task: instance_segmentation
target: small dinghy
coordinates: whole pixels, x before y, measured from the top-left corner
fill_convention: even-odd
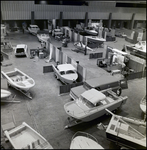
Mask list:
[[[146,123],[145,121],[134,118],[123,117],[118,115],[115,115],[107,109],[106,109],[112,116],[112,117],[106,130],[106,135],[107,139],[111,141],[116,142],[116,144],[130,149],[146,149]]]
[[[96,138],[91,135],[87,133],[78,131],[79,132],[76,132],[72,138],[71,144],[70,145],[70,149],[105,149],[99,144],[98,143],[98,142]]]
[[[8,139],[12,145],[14,149],[53,149],[53,148],[47,140],[36,131],[27,124],[28,123],[23,122],[21,125],[16,127],[9,131],[6,130],[4,133],[5,135]]]
[[[7,90],[1,89],[1,99],[5,99],[8,98],[11,94],[12,93]]]
[[[15,67],[14,71],[6,72],[4,73],[3,71],[1,72],[4,77],[8,80],[8,86],[11,86],[15,88],[30,98],[32,98],[28,92],[30,88],[31,88],[35,85],[35,81],[30,77],[18,69],[16,68]]]

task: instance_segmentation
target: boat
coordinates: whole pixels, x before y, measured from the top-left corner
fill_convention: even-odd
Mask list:
[[[28,29],[31,34],[36,35],[37,35],[37,32],[41,29],[36,25],[29,25]]]
[[[40,31],[40,29],[37,33],[37,37],[40,42],[48,42],[46,41],[50,40],[49,32],[45,31]]]
[[[141,58],[147,59],[146,58],[146,41],[139,41],[138,43],[129,45],[126,45],[128,51],[129,49],[130,53],[131,54],[137,56]]]
[[[11,94],[11,92],[7,90],[3,89],[1,89],[1,99],[5,99],[9,97]]]
[[[107,108],[111,110],[111,111],[115,110],[119,108],[124,104],[127,102],[125,101],[129,98],[127,96],[121,97],[123,96],[118,96],[110,89],[103,90],[103,92],[97,90],[93,88],[91,89],[86,91],[81,94],[79,98],[78,98],[73,101],[68,102],[64,105],[64,109],[65,111],[70,117],[82,122],[86,122],[91,121],[100,117],[107,113],[105,109]]]
[[[22,124],[14,128],[9,131],[4,131],[5,136],[7,137],[9,141],[12,145],[14,149],[53,149],[53,148],[47,140],[41,135],[26,123],[24,121]]]
[[[8,80],[9,85],[10,85],[14,87],[18,88],[22,90],[27,91],[35,85],[35,81],[30,77],[23,72],[16,68],[14,68],[14,71],[6,72],[4,73],[3,71],[1,72],[4,77]]]
[[[78,77],[78,75],[75,68],[74,69],[73,65],[69,64],[60,64],[56,66],[55,67],[52,63],[52,65],[55,75],[56,78],[61,80],[63,83],[67,84],[71,84],[75,82],[76,82],[76,81]]]
[[[140,103],[140,107],[142,111],[146,114],[146,95],[141,99]]]
[[[88,27],[84,29],[86,30],[85,31],[87,34],[95,36],[98,35],[98,32],[93,29],[93,27]]]
[[[118,115],[115,115],[107,109],[105,110],[110,113],[112,116],[112,117],[107,127],[106,132],[106,138],[111,141],[114,142],[116,142],[116,144],[130,149],[146,149],[146,123],[145,121],[134,118],[123,117]]]
[[[75,42],[74,45],[76,49],[76,50],[80,51],[84,51],[85,53],[85,46],[86,46],[86,49],[90,51],[94,51],[94,50],[87,46],[82,43],[81,41],[79,42]]]
[[[96,138],[90,134],[83,132],[79,131],[77,132],[73,135],[72,140],[70,145],[70,149],[105,149],[99,144],[98,143],[98,142]]]

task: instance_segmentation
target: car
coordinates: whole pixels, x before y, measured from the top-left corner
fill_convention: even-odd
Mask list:
[[[107,113],[105,109],[110,109],[108,110],[113,111],[118,109],[124,104],[125,104],[128,98],[127,96],[118,96],[111,90],[107,90],[103,93],[93,88],[91,89],[86,91],[81,94],[79,98],[78,98],[74,101],[67,102],[64,106],[64,109],[65,111],[70,117],[82,122],[86,122],[91,121],[100,117]]]
[[[37,26],[39,25],[29,25],[28,29],[31,34],[36,35],[37,35],[37,32],[41,29]]]
[[[109,75],[110,76],[104,76],[97,78],[95,78],[84,81],[83,85],[71,88],[70,91],[70,97],[75,100],[76,99],[84,92],[87,90],[92,89],[90,88],[94,88],[99,91],[104,90],[110,88],[116,93],[117,93],[118,96],[120,96],[122,91],[121,84],[123,82],[119,81],[121,80],[113,76]]]
[[[76,81],[78,77],[78,75],[75,68],[74,69],[73,65],[69,64],[60,64],[56,66],[55,67],[52,63],[52,65],[54,72],[56,78],[61,80],[63,83],[67,84],[71,84],[75,82],[76,82]]]
[[[17,56],[27,56],[28,54],[28,48],[26,44],[18,44],[15,49],[14,52],[16,57]]]
[[[62,29],[54,29],[52,32],[52,36],[62,36],[63,34],[64,33],[60,30]]]

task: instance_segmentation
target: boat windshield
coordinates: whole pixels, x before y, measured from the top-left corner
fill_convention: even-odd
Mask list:
[[[92,88],[88,83],[84,82],[83,87],[87,89],[87,90]]]
[[[81,100],[83,104],[90,108],[92,108],[96,106],[93,104],[88,100],[84,97],[82,96],[80,96],[80,100]]]
[[[72,70],[68,70],[67,72],[66,70],[66,74],[71,74],[76,73]]]
[[[65,72],[63,71],[60,72],[61,75],[65,75]]]

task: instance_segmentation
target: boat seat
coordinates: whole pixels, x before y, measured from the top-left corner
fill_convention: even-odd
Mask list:
[[[144,136],[146,133],[146,127],[142,125],[140,125],[138,129],[140,133],[141,132]]]

